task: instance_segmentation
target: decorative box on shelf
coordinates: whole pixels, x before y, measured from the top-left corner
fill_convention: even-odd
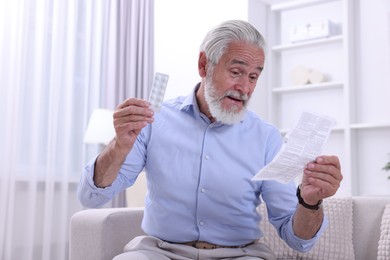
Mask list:
[[[290,28],[289,39],[292,43],[311,40],[330,37],[336,34],[336,27],[334,23],[332,21],[328,20],[323,20],[325,21],[316,22],[312,22],[305,24],[293,26]]]

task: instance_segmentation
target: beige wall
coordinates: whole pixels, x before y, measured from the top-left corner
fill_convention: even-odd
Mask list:
[[[142,172],[137,179],[134,185],[126,190],[126,194],[127,204],[128,207],[144,207],[144,199],[146,192],[146,179],[145,174],[146,173]]]

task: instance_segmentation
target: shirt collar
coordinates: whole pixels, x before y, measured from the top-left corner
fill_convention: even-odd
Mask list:
[[[200,113],[196,98],[196,93],[199,87],[200,87],[200,83],[198,83],[190,94],[186,97],[185,98],[180,108],[181,111],[185,111],[188,112],[192,110],[194,113],[199,115]]]

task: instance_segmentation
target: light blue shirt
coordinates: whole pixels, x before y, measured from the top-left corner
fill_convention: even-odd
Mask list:
[[[281,237],[293,248],[300,251],[309,251],[325,228],[327,221],[325,220],[316,236],[309,240],[303,240],[294,235],[292,227],[292,218],[297,205],[296,187],[293,182],[287,185],[272,181],[252,181],[251,178],[275,156],[282,144],[282,137],[275,127],[259,118],[255,113],[248,111],[245,118],[239,123],[232,125],[226,125],[219,123],[211,123],[207,117],[200,113],[194,93],[186,97],[180,97],[164,103],[159,113],[155,113],[155,121],[141,131],[132,150],[128,155],[115,181],[110,186],[103,189],[95,187],[93,180],[95,157],[86,167],[79,186],[78,195],[82,204],[87,207],[97,207],[112,199],[116,194],[133,184],[141,171],[145,168],[148,192],[145,201],[145,209],[142,227],[147,234],[172,242],[185,242],[199,240],[221,245],[240,245],[248,243],[263,236],[258,224],[261,218],[255,208],[261,203],[260,194],[267,206],[269,218]]]

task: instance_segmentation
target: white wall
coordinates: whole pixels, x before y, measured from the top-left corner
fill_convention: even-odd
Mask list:
[[[368,124],[389,124],[390,120],[390,36],[390,0],[373,0],[369,1],[359,0],[358,22],[359,30],[356,38],[358,44],[356,58],[357,62],[356,85],[356,103],[355,105],[356,113],[355,123]],[[381,169],[385,164],[390,159],[388,155],[390,152],[390,127],[370,129],[362,129],[357,132],[357,168],[364,174],[354,175],[359,180],[357,190],[361,195],[390,195],[390,180],[386,180],[390,172],[385,172]]]
[[[197,63],[199,52],[199,47],[205,35],[211,28],[228,19],[238,19],[247,20],[248,8],[247,1],[243,0],[198,0],[194,1],[184,0],[155,0],[155,71],[168,74],[170,77],[166,91],[165,100],[181,95],[187,95],[200,80],[197,69]]]

